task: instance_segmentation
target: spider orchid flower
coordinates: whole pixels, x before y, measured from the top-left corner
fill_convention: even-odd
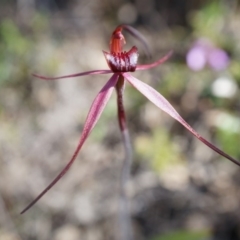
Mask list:
[[[128,82],[154,104],[181,124],[192,134],[210,148],[216,152],[239,166],[240,166],[240,162],[236,160],[215,146],[204,138],[197,132],[186,122],[166,99],[158,92],[150,86],[131,75],[131,72],[144,70],[153,68],[165,62],[170,57],[172,53],[170,52],[160,59],[152,63],[144,65],[137,65],[138,57],[138,49],[134,46],[128,51],[123,51],[123,46],[125,43],[125,39],[122,33],[123,28],[139,40],[141,41],[144,46],[147,53],[149,52],[145,39],[137,30],[127,25],[120,25],[113,32],[110,43],[110,52],[103,51],[110,70],[95,70],[57,77],[47,77],[34,74],[32,75],[36,77],[45,80],[54,80],[66,78],[78,77],[86,75],[109,74],[113,74],[97,95],[93,102],[86,119],[79,142],[76,149],[71,158],[65,167],[47,187],[47,188],[40,193],[21,213],[22,214],[30,208],[48,191],[57,183],[70,168],[74,162],[84,143],[98,121],[115,87],[117,94],[118,118],[120,129],[123,135],[123,139],[125,140],[124,135],[127,130],[125,114],[123,103],[123,96],[125,83]],[[126,142],[123,144],[127,145]]]

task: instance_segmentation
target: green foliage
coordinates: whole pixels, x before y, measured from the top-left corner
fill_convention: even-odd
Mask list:
[[[211,39],[212,41],[216,42],[220,41],[224,39],[224,36],[220,35],[223,37],[219,38],[219,33],[223,30],[224,26],[224,21],[223,16],[226,16],[226,10],[223,6],[223,5],[218,2],[220,1],[212,1],[211,3],[206,5],[202,10],[197,12],[192,16],[191,21],[192,25],[194,29],[194,32],[197,37],[207,37]]]
[[[232,61],[231,65],[230,66],[230,71],[232,74],[234,78],[235,79],[236,79],[240,86],[240,63],[237,59],[236,61]]]
[[[37,55],[32,53],[36,52],[35,51],[35,47],[37,44],[36,39],[38,39],[38,34],[47,26],[45,18],[39,14],[35,14],[29,21],[29,26],[25,29],[20,26],[10,19],[5,19],[1,21],[0,26],[0,72],[1,76],[0,81],[0,85],[5,84],[9,85],[13,84],[16,85],[23,86],[26,81],[28,81],[29,71],[32,71],[31,67],[36,63]]]
[[[166,234],[162,236],[153,238],[152,240],[202,240],[207,238],[208,236],[209,238],[209,233],[204,231],[195,232],[180,230],[182,231],[178,231]]]
[[[221,118],[219,118],[219,121],[217,131],[217,140],[219,141],[220,145],[224,146],[224,149],[231,155],[240,157],[240,150],[239,146],[240,140],[240,124],[239,117],[233,116],[235,115],[226,114],[222,114]]]
[[[29,44],[29,42],[20,32],[16,25],[10,20],[6,20],[2,22],[1,27],[1,35],[3,42],[4,44],[5,42],[6,50],[10,53],[14,53],[18,55],[22,55],[23,54],[28,50],[30,42]]]
[[[165,72],[164,79],[161,80],[159,86],[158,88],[157,86],[157,90],[167,98],[169,96],[174,95],[178,95],[185,91],[186,85],[189,79],[189,72],[185,64],[179,63],[168,63],[169,67],[168,68]]]
[[[181,161],[182,157],[181,158],[180,152],[176,145],[170,139],[168,131],[162,128],[158,128],[160,129],[155,130],[153,134],[149,135],[151,134],[138,135],[135,142],[135,146],[137,153],[138,154],[144,158],[147,158],[154,170],[159,171],[163,171],[166,167],[171,166],[175,164],[182,164],[183,162]]]
[[[22,77],[26,75],[26,72],[28,68],[29,64],[26,64],[30,61],[29,57],[29,53],[33,46],[33,41],[27,37],[25,37],[23,33],[21,33],[18,27],[10,20],[7,19],[1,22],[0,29],[0,74],[1,72],[0,84],[7,83],[15,83],[19,81]]]

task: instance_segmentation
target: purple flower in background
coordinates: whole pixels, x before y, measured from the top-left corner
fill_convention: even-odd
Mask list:
[[[208,63],[213,69],[219,71],[217,70],[222,70],[226,68],[228,66],[229,62],[229,58],[227,54],[224,50],[218,48],[214,48],[208,55]]]
[[[229,62],[229,58],[226,52],[223,50],[214,46],[208,39],[199,39],[188,52],[186,57],[186,61],[189,68],[195,71],[199,71],[203,69],[206,65],[210,66],[213,70],[219,71],[224,69],[228,66]]]

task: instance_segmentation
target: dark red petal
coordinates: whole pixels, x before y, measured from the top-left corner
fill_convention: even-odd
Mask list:
[[[126,78],[129,83],[139,91],[147,98],[159,108],[166,112],[168,114],[179,122],[187,129],[196,137],[206,145],[221,155],[234,163],[239,166],[240,166],[240,162],[230,156],[209,142],[193,129],[179,114],[167,100],[159,93],[154,89],[148,85],[139,80],[128,73],[123,73],[122,75]]]
[[[47,192],[58,182],[69,169],[72,165],[76,158],[82,146],[92,130],[96,124],[110,97],[113,91],[118,79],[118,74],[114,74],[101,90],[98,94],[93,102],[85,122],[79,142],[77,147],[72,157],[68,163],[64,168],[57,176],[49,185],[49,186],[40,193],[21,213],[22,214],[28,210],[30,208]]]
[[[105,74],[112,73],[112,71],[110,70],[94,70],[92,71],[83,72],[69,75],[68,75],[56,77],[48,77],[35,74],[31,74],[35,77],[45,80],[54,80],[66,78],[77,77],[86,75],[90,75]]]

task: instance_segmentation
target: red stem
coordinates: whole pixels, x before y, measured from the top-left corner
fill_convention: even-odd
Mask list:
[[[125,156],[122,167],[120,179],[120,187],[119,210],[119,230],[117,233],[117,239],[122,240],[132,240],[132,232],[130,212],[129,201],[126,192],[126,185],[130,177],[130,173],[132,161],[132,151],[129,133],[127,127],[124,107],[123,102],[123,97],[124,87],[125,81],[122,75],[120,75],[118,82],[116,86],[117,95],[118,117],[119,124],[122,135],[123,142],[124,144]]]
[[[126,118],[123,103],[123,95],[125,82],[124,84],[124,79],[121,75],[116,86],[117,95],[117,99],[118,115],[118,119],[121,132],[122,132],[127,128],[126,123]]]

